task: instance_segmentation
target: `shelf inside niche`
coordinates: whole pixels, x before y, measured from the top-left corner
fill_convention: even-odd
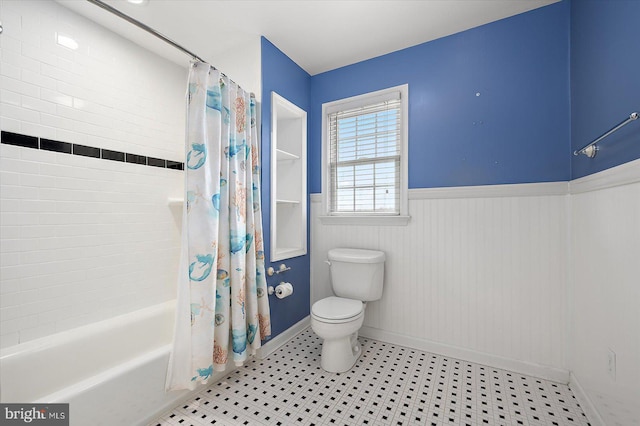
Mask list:
[[[299,156],[291,153],[287,151],[279,149],[276,149],[277,156],[277,160],[279,161],[290,160],[296,160],[300,158]]]
[[[276,199],[276,203],[281,204],[300,204],[300,201],[298,200],[279,199],[278,199]]]

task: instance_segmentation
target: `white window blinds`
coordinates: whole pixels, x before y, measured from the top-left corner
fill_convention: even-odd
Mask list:
[[[400,93],[396,92],[387,100],[356,108],[328,113],[329,141],[329,183],[330,187],[329,206],[329,214],[357,214],[400,215],[400,209],[401,113]]]

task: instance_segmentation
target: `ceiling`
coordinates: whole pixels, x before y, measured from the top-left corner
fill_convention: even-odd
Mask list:
[[[105,0],[105,2],[151,27],[215,65],[216,59],[257,40],[263,35],[306,71],[313,75],[442,37],[553,3],[559,0],[150,0],[145,5],[137,6],[122,0]],[[58,0],[58,2],[149,49],[183,66],[188,66],[188,57],[182,53],[92,4],[78,0]]]

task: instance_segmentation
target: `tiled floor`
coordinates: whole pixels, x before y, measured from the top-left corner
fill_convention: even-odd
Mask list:
[[[220,382],[197,394],[194,398],[149,425],[229,425],[439,425],[589,425],[588,421],[568,386],[523,375],[360,337],[363,353],[354,367],[346,373],[332,374],[324,372],[320,367],[321,340],[308,328],[263,361],[252,361]]]

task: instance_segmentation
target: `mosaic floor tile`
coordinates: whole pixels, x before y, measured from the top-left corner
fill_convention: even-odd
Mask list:
[[[365,338],[359,338],[363,353],[354,367],[346,373],[334,374],[323,371],[320,366],[321,340],[309,327],[264,360],[252,360],[219,382],[198,393],[191,399],[152,422],[148,426],[169,426],[303,425],[307,426],[334,425],[346,426],[357,425],[386,426],[394,425],[459,426],[505,426],[518,425],[582,426],[590,425],[569,386],[533,377]]]

